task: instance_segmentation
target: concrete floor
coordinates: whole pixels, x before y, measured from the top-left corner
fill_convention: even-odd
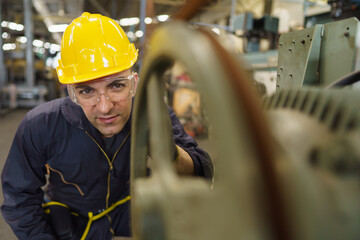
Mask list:
[[[17,110],[11,111],[5,114],[1,114],[0,117],[0,167],[1,173],[15,133],[18,126],[28,110],[24,109]],[[17,239],[10,228],[1,215],[0,220],[0,239],[5,240],[15,240]],[[1,184],[0,185],[0,192],[1,190],[0,198],[0,203],[4,202],[3,201],[3,197],[2,193]]]

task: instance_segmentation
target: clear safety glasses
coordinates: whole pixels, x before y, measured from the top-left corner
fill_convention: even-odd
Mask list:
[[[123,101],[129,99],[134,94],[135,88],[134,73],[126,77],[110,77],[102,79],[97,81],[91,82],[87,82],[76,84],[72,84],[67,86],[69,95],[74,102],[80,105],[85,106],[94,106],[99,102],[102,94],[109,101],[114,103]]]

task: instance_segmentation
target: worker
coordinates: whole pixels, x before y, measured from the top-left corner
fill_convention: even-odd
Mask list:
[[[4,200],[1,210],[5,219],[19,239],[92,239],[101,240],[110,239],[114,236],[131,236],[130,219],[130,156],[131,112],[139,77],[137,73],[131,70],[137,60],[138,52],[128,39],[122,28],[113,20],[99,14],[84,13],[68,26],[62,37],[61,52],[57,73],[60,83],[67,85],[69,97],[57,99],[40,105],[29,111],[19,126],[2,172],[2,184]],[[179,174],[200,176],[208,179],[212,179],[213,169],[209,155],[197,145],[194,139],[187,135],[173,111],[169,107],[169,114],[172,124],[174,140],[174,155],[173,164]]]

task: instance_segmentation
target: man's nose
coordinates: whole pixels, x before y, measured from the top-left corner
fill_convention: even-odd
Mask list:
[[[105,94],[101,94],[99,97],[97,105],[96,105],[99,111],[103,112],[101,113],[106,113],[110,111],[114,104],[110,101],[110,100]]]

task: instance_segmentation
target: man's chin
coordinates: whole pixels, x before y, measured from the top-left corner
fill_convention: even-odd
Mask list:
[[[101,135],[105,138],[110,138],[114,136],[116,134],[103,135],[105,134]]]
[[[101,127],[97,129],[102,133],[102,135],[105,137],[111,137],[119,133],[120,131],[121,130],[117,127],[110,128],[108,127]]]

